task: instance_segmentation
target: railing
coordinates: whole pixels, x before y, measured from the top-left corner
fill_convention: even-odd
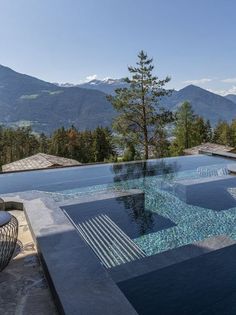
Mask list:
[[[110,268],[142,258],[146,257],[145,253],[105,214],[100,215],[78,224],[72,221],[81,236],[84,240],[92,249],[102,263],[106,268]]]

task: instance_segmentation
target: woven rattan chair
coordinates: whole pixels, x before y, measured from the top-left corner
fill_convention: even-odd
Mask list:
[[[7,266],[11,259],[14,252],[17,240],[18,232],[18,222],[16,218],[12,215],[5,211],[0,211],[0,271],[1,271]]]

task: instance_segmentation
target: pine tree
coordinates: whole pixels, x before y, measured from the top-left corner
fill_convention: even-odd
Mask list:
[[[126,149],[125,149],[123,157],[123,161],[131,161],[135,159],[136,152],[135,149],[134,145],[131,143],[128,145],[127,145]]]
[[[142,51],[138,55],[138,61],[136,67],[128,67],[131,77],[124,80],[129,86],[126,88],[117,89],[115,96],[109,96],[108,99],[118,113],[118,115],[115,119],[113,125],[114,130],[125,138],[127,142],[137,146],[140,150],[144,151],[144,158],[149,159],[149,147],[154,145],[157,137],[157,126],[160,121],[170,122],[171,118],[170,113],[163,110],[157,109],[159,101],[161,97],[170,93],[164,89],[165,84],[170,80],[169,76],[162,80],[152,74],[154,68],[153,63],[153,59],[148,58],[147,54]]]
[[[93,146],[94,152],[95,162],[103,162],[108,159],[113,155],[114,155],[114,150],[112,142],[112,136],[110,130],[107,128],[98,127],[94,130],[93,135]]]
[[[76,128],[72,125],[72,127],[68,129],[66,133],[67,135],[67,141],[66,145],[68,153],[68,157],[74,159],[78,158],[77,157],[77,152],[79,144],[78,141],[78,132]]]
[[[67,157],[68,155],[67,145],[68,141],[67,133],[64,127],[57,129],[53,134],[50,140],[50,153],[58,156]]]
[[[224,145],[230,145],[231,143],[231,129],[229,125],[226,121],[219,121],[214,130],[213,141],[216,143]]]
[[[209,126],[209,121],[207,122],[205,122],[203,118],[200,116],[196,116],[194,121],[193,124],[193,131],[192,142],[192,146],[196,146],[206,142],[209,142],[211,137],[210,135],[211,129],[210,124]]]
[[[47,136],[43,133],[42,132],[39,136],[39,152],[46,153],[48,152],[49,148],[49,140]]]
[[[155,157],[160,158],[164,157],[168,157],[170,154],[170,143],[167,138],[167,133],[165,129],[160,127],[157,133],[157,139],[154,152],[155,153]]]
[[[236,119],[234,119],[231,124],[230,127],[230,145],[234,147],[236,147]]]
[[[178,154],[176,155],[182,154],[184,149],[189,148],[194,145],[194,124],[195,116],[190,103],[186,101],[181,106],[178,110],[176,114],[175,128],[174,131],[175,141],[173,142],[171,150],[172,150],[172,154]]]
[[[209,120],[207,120],[205,124],[206,134],[206,141],[204,142],[211,142],[212,140],[213,135],[212,134],[212,128]]]

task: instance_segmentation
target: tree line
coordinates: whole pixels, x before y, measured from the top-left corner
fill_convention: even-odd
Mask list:
[[[195,114],[190,103],[186,101],[180,107],[177,111],[175,115],[174,129],[173,132],[174,139],[170,147],[170,154],[175,156],[176,155],[181,155],[184,153],[184,149],[190,148],[198,145],[202,143],[212,142],[213,138],[213,130],[209,120],[205,121],[202,117]]]
[[[182,155],[184,150],[185,149],[193,147],[206,142],[210,142],[235,148],[236,146],[236,119],[233,119],[231,123],[224,121],[220,121],[212,128],[209,120],[205,121],[202,117],[195,114],[189,102],[184,102],[177,112],[176,111],[176,116],[174,134],[175,138],[170,147],[171,155]]]
[[[91,130],[79,131],[73,126],[67,129],[63,128],[59,128],[50,136],[43,134],[39,135],[33,132],[30,127],[8,128],[2,126],[0,129],[0,165],[6,164],[29,156],[40,152],[74,159],[83,163],[104,162],[109,161],[116,162],[118,158],[117,148],[123,148],[123,154],[121,159],[124,161],[137,160],[144,158],[142,152],[135,142],[127,141],[119,135],[114,133],[108,128],[99,127],[92,131]],[[185,149],[195,146],[205,142],[209,142],[236,147],[236,119],[229,123],[220,120],[216,126],[212,128],[210,122],[195,114],[189,102],[184,102],[172,116],[172,121],[169,125],[172,137],[168,137],[168,131],[165,126],[159,127],[156,133],[156,139],[149,147],[152,157],[158,158],[182,155]]]
[[[43,134],[38,135],[38,134],[32,132],[31,128],[27,127],[20,127],[15,129],[11,128],[0,127],[0,165],[6,164],[29,156],[40,152],[74,159],[84,163],[93,162],[116,161],[116,155],[111,132],[108,128],[98,127],[92,131],[88,130],[84,131],[79,131],[73,126],[67,129],[63,127],[58,129],[50,136]]]

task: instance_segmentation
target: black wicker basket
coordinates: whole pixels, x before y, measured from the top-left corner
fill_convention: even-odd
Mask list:
[[[7,266],[11,259],[14,252],[17,240],[18,232],[18,222],[16,218],[8,213],[4,211],[0,211],[0,271],[1,271]]]

